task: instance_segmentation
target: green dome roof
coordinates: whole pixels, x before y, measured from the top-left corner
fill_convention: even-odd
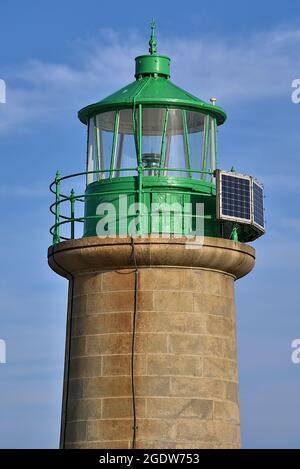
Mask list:
[[[173,107],[195,110],[215,116],[218,125],[223,124],[226,118],[226,112],[220,107],[203,101],[172,83],[169,78],[170,74],[169,70],[170,58],[156,54],[156,42],[154,34],[154,23],[152,23],[152,31],[149,50],[150,54],[136,57],[136,80],[128,85],[100,101],[85,107],[79,111],[78,116],[81,121],[86,124],[89,118],[97,114],[105,111],[132,107],[140,104],[151,106]]]

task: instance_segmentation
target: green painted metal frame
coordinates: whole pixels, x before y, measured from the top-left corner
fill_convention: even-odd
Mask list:
[[[205,179],[207,171],[209,142],[209,136],[212,129],[213,131],[211,136],[216,157],[216,168],[217,166],[217,136],[216,138],[217,127],[215,119],[208,115],[204,115],[204,123],[202,147],[202,171]],[[144,105],[134,105],[132,112],[132,123],[138,166],[142,167],[142,118],[144,108],[152,109],[152,106]],[[96,171],[99,172],[99,179],[105,168],[104,169],[102,132],[98,132],[97,125],[96,115],[93,119],[94,131],[94,140],[96,155]],[[168,165],[166,147],[168,147],[167,134],[169,110],[179,108],[173,107],[154,106],[165,110],[165,114],[161,144],[160,161],[160,167],[165,167],[164,170]],[[116,170],[115,163],[116,153],[118,142],[118,133],[120,121],[120,115],[121,109],[115,110],[115,116],[110,165],[110,179],[112,179]],[[186,161],[187,169],[191,170],[191,156],[189,138],[187,123],[187,109],[181,109],[183,128],[184,149]],[[140,168],[141,175],[139,181],[142,188],[142,179],[143,175]],[[188,177],[192,177],[191,175],[194,171],[188,173]],[[87,174],[91,173],[87,165]],[[165,159],[163,164],[163,156],[165,152]]]
[[[53,234],[53,244],[59,243],[60,239],[60,229],[59,231],[60,224],[59,219],[60,221],[60,186],[61,180],[59,171],[57,171],[56,174],[54,183],[55,185],[55,214],[54,212],[55,218],[55,222]]]
[[[50,212],[55,216],[55,223],[50,228],[50,232],[53,237],[53,244],[57,244],[62,240],[74,239],[75,235],[75,222],[83,223],[88,219],[99,219],[98,215],[92,216],[85,215],[81,217],[75,217],[75,202],[85,203],[86,199],[90,197],[96,197],[100,195],[100,193],[96,192],[92,194],[78,194],[77,196],[72,188],[69,196],[60,192],[60,188],[63,181],[73,178],[83,176],[87,177],[90,174],[99,174],[111,173],[115,169],[108,169],[110,170],[82,172],[61,177],[58,171],[56,174],[55,180],[50,184],[50,190],[55,196],[55,202],[50,205]],[[181,168],[167,168],[161,167],[158,168],[159,174],[166,170],[174,172],[174,173],[186,171],[202,175],[204,171],[191,169],[189,170],[185,170]],[[137,178],[144,178],[144,168],[134,167],[136,168],[121,168],[120,171],[137,171]],[[70,237],[65,237],[60,235],[60,227],[68,223],[70,224]],[[189,184],[201,182],[201,179],[179,178],[175,177],[177,185],[184,184],[184,180],[191,182]],[[70,203],[70,217],[61,213],[60,208],[63,203]],[[98,181],[101,185],[101,181],[108,183],[112,180],[109,177]],[[138,184],[138,197],[141,202],[142,193]],[[121,181],[128,178],[121,177],[112,179],[113,181],[117,180]],[[105,191],[105,195],[114,194],[116,191]],[[164,176],[157,176],[158,180],[163,180],[167,178]],[[214,189],[214,185],[210,183],[205,183],[213,189]],[[207,175],[213,175],[208,170]],[[179,189],[176,193],[180,193]]]
[[[165,78],[146,76],[128,85],[109,97],[97,103],[88,106],[80,110],[78,114],[80,121],[86,124],[89,118],[103,112],[113,111],[116,109],[123,109],[132,108],[140,104],[144,106],[184,109],[198,112],[215,117],[218,125],[222,125],[225,121],[227,116],[225,112],[221,107],[204,102],[181,89]],[[168,93],[171,97],[167,97]]]
[[[118,142],[120,119],[120,109],[114,110],[115,114],[113,138],[110,162],[110,169],[103,168],[104,163],[102,145],[103,147],[102,134],[97,135],[97,116],[93,117],[94,133],[94,141],[96,156],[96,170],[73,174],[62,178],[57,172],[54,183],[51,184],[50,190],[55,193],[55,203],[51,205],[50,210],[55,216],[55,223],[50,230],[53,236],[53,243],[56,244],[62,239],[73,239],[75,235],[75,223],[78,222],[82,223],[92,217],[87,215],[80,217],[75,217],[75,201],[84,202],[91,194],[87,196],[85,194],[75,195],[73,189],[69,197],[60,193],[60,185],[63,180],[81,175],[85,175],[88,179],[88,175],[96,175],[96,181],[111,181],[115,180],[116,169],[115,165]],[[187,121],[186,109],[181,110],[185,156],[187,168],[168,168],[167,155],[167,149],[170,142],[167,137],[169,110],[178,107],[161,107],[165,110],[160,157],[160,164],[158,170],[159,177],[166,177],[169,172],[186,172],[188,176],[188,180],[193,181],[193,174],[198,174],[202,177],[194,181],[205,180],[208,175],[213,177],[212,172],[207,169],[207,161],[209,130],[209,125],[211,121],[211,116],[205,116],[206,127],[204,129],[204,153],[202,159],[202,170],[196,170],[191,168],[190,148]],[[132,116],[132,124],[136,151],[137,163],[137,167],[131,168],[118,168],[118,174],[127,171],[136,171],[138,183],[138,201],[143,203],[143,189],[144,171],[142,160],[143,132],[143,108],[152,106],[133,105]],[[71,211],[70,216],[65,216],[60,213],[60,205],[66,201],[70,202]],[[66,238],[60,235],[60,227],[67,223],[71,223],[70,238]],[[141,92],[146,83],[145,81],[138,92]],[[108,178],[103,178],[104,174],[108,173]],[[98,218],[97,214],[91,218]],[[54,184],[56,189],[53,191]],[[107,190],[106,195],[110,193]],[[100,194],[94,193],[95,196]],[[164,153],[165,158],[163,163]]]

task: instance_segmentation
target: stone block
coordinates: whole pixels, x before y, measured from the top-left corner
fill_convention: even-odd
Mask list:
[[[234,329],[231,320],[227,318],[219,316],[207,315],[206,320],[206,327],[208,334],[216,336],[230,337],[234,339]]]
[[[193,312],[193,294],[190,292],[186,292],[184,293],[176,291],[154,291],[154,307],[155,311],[170,312]]]
[[[82,357],[78,358],[74,358],[70,360],[70,369],[69,374],[70,378],[77,378],[94,377],[101,376],[101,357]]]
[[[239,404],[239,388],[237,383],[235,382],[227,382],[226,385],[226,393],[225,395],[227,400],[229,400],[238,404]]]
[[[91,293],[100,292],[102,288],[102,272],[95,273],[85,274],[75,276],[74,283],[74,297],[90,294]]]
[[[132,313],[125,312],[123,313],[116,313],[98,314],[75,319],[73,325],[73,337],[85,335],[90,335],[110,333],[117,333],[130,332],[132,328]]]
[[[162,418],[171,418],[176,419],[184,417],[190,418],[205,419],[205,420],[212,419],[213,411],[213,400],[182,398],[174,398],[170,397],[168,398],[151,398],[147,399],[147,416],[153,418],[159,417]]]
[[[108,355],[117,354],[127,354],[131,353],[132,333],[124,333],[120,334],[116,333],[110,334],[92,335],[86,336],[86,351],[88,355],[103,355],[110,354]]]
[[[169,376],[173,375],[192,376],[201,376],[202,372],[202,361],[200,357],[194,356],[186,356],[171,354],[159,355],[161,354],[148,354],[148,375],[156,375]]]
[[[111,420],[108,419],[104,420],[96,420],[87,422],[87,441],[109,441],[113,442],[113,440],[127,440],[131,438],[132,434],[132,419],[117,419]]]
[[[103,356],[103,375],[111,376],[114,375],[131,375],[131,354],[129,355],[107,355]],[[146,374],[146,354],[135,354],[135,365],[134,363],[135,370],[135,374],[142,375]]]
[[[171,313],[159,312],[140,312],[138,316],[138,331],[149,332],[157,332],[180,333],[189,333],[192,331],[197,334],[205,334],[205,319],[202,315],[198,315],[193,313],[183,313],[175,312]]]
[[[203,376],[206,377],[217,378],[237,381],[237,366],[236,362],[226,359],[209,357],[205,357],[203,360]]]
[[[152,419],[138,419],[138,429],[137,438],[140,440],[159,440],[162,442],[166,440],[169,441],[174,441],[176,438],[176,421],[173,419],[150,418]]]
[[[96,314],[112,312],[132,311],[133,309],[134,295],[132,291],[114,291],[110,292],[104,292],[92,294],[89,294],[86,301],[86,314]]]
[[[83,421],[91,419],[100,419],[102,414],[102,403],[101,399],[69,399],[67,408],[68,418],[69,421]]]
[[[226,382],[220,380],[208,378],[201,377],[197,377],[189,378],[177,376],[178,377],[171,377],[171,386],[170,395],[178,397],[191,397],[204,398],[215,399],[213,398],[221,399],[225,399],[226,386]]]
[[[233,299],[222,296],[213,295],[209,295],[205,293],[194,293],[193,298],[193,308],[194,312],[195,312],[220,316],[231,317],[235,310],[234,300]]]
[[[120,397],[122,396],[127,397],[132,395],[131,384],[131,380],[129,376],[104,376],[102,377],[86,379],[84,380],[82,396],[88,398],[111,397]]]
[[[223,341],[221,338],[195,334],[170,334],[168,343],[169,345],[169,352],[172,353],[195,354],[208,355],[223,356]]]
[[[82,336],[83,337],[76,337],[71,339],[70,356],[72,358],[81,357],[86,355],[86,337]]]
[[[86,422],[82,421],[80,422],[67,422],[66,425],[66,430],[65,439],[68,443],[85,441],[86,439]]]
[[[238,444],[240,439],[239,430],[239,426],[233,423],[227,422],[208,421],[196,419],[179,419],[177,422],[177,436],[178,440],[199,441],[209,445],[224,444]]]
[[[214,409],[213,416],[214,414],[214,419],[227,420],[233,421],[238,423],[239,421],[239,407],[236,403],[227,401],[215,401],[214,404]]]
[[[83,395],[83,386],[84,380],[82,379],[69,379],[68,392],[68,398],[71,399],[77,399],[82,397]]]
[[[103,412],[102,417],[105,419],[109,419],[118,418],[116,419],[125,418],[133,418],[133,403],[132,398],[104,398],[103,401]],[[137,398],[135,399],[136,413],[137,417],[141,418],[145,417],[145,399]]]
[[[119,269],[121,270],[103,272],[102,277],[103,278],[102,285],[102,291],[130,291],[134,290],[135,284],[135,274],[133,269]]]
[[[136,396],[144,396],[146,397],[151,396],[168,396],[170,393],[170,378],[161,376],[137,376],[135,380]]]

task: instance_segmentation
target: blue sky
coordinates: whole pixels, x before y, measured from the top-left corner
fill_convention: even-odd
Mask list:
[[[136,1],[121,2],[77,1],[5,1],[1,1],[1,60],[0,77],[7,83],[7,104],[0,104],[0,147],[2,166],[0,189],[1,218],[0,337],[7,343],[7,364],[0,364],[0,447],[5,448],[24,447],[28,448],[57,447],[59,434],[67,292],[67,282],[53,273],[47,266],[46,253],[51,240],[48,229],[53,220],[47,210],[51,200],[47,187],[58,168],[65,174],[85,170],[85,128],[76,117],[78,109],[107,95],[133,80],[135,55],[147,52],[150,19],[155,16],[157,27],[158,51],[171,57],[172,81],[205,100],[214,95],[227,112],[228,120],[219,131],[220,166],[226,169],[234,165],[238,171],[254,175],[265,184],[267,235],[256,242],[257,262],[255,270],[236,285],[242,435],[243,447],[300,448],[299,426],[300,416],[300,365],[291,363],[291,341],[300,337],[299,283],[300,277],[299,158],[300,136],[300,106],[291,102],[291,81],[300,77],[300,19],[298,2],[247,1],[188,1],[183,4],[170,1],[159,2],[155,0],[146,5]]]

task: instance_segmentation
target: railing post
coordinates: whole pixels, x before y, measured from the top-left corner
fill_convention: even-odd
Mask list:
[[[59,171],[56,172],[55,181],[55,197],[56,201],[55,208],[55,222],[53,238],[53,244],[56,244],[60,242],[59,226],[60,210],[60,203],[59,205],[60,199],[60,175]]]
[[[75,223],[74,219],[75,215],[75,200],[74,189],[71,189],[70,196],[70,209],[71,227],[71,239],[74,239],[75,235]]]

